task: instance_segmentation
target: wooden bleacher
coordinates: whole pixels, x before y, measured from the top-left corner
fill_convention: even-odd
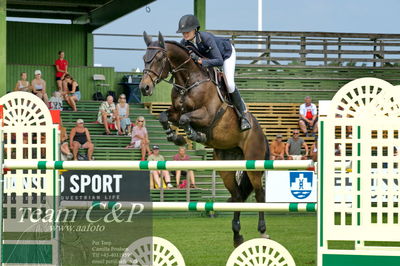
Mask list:
[[[275,139],[277,134],[283,134],[283,141],[285,141],[292,136],[292,131],[295,129],[299,129],[298,123],[299,119],[299,106],[303,103],[299,102],[300,103],[247,103],[248,110],[256,117],[269,141],[270,142]],[[150,103],[146,103],[145,105],[153,115],[158,115],[169,107],[171,103],[161,103],[154,102]],[[302,137],[310,147],[314,140],[314,137],[306,137],[303,135]],[[185,134],[181,131],[179,131],[180,134]]]

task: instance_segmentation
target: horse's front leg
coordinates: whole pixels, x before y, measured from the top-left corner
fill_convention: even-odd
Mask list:
[[[179,135],[177,135],[175,131],[171,128],[170,123],[171,122],[175,124],[177,124],[179,120],[179,113],[175,110],[171,108],[167,110],[160,113],[159,120],[167,136],[167,140],[172,142],[176,145],[181,146],[186,144],[186,141],[183,136]]]
[[[195,131],[191,125],[189,124],[192,122],[197,124],[206,126],[208,124],[207,122],[208,114],[205,108],[204,107],[194,111],[186,113],[181,115],[179,121],[179,126],[184,129],[185,132],[190,140],[200,143],[205,143],[207,142],[207,138],[205,134],[204,133]]]

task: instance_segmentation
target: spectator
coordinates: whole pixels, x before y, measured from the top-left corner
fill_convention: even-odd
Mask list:
[[[126,96],[125,94],[121,94],[118,101],[117,108],[121,126],[121,130],[126,134],[130,134],[131,132],[131,121],[129,117],[129,105],[126,101]]]
[[[131,140],[130,144],[125,148],[140,148],[141,150],[141,156],[142,156],[141,160],[144,161],[146,153],[147,151],[149,155],[151,154],[149,146],[148,132],[145,126],[145,120],[143,116],[139,116],[136,121],[136,126],[133,127],[131,136]]]
[[[84,122],[81,118],[76,121],[76,127],[72,128],[70,134],[70,147],[72,151],[74,160],[78,160],[78,152],[80,148],[88,149],[87,154],[88,161],[89,160],[93,160],[93,156],[94,146],[92,142],[91,141],[90,133],[88,129],[84,127]]]
[[[162,184],[160,178],[164,178],[167,186],[167,188],[172,188],[173,186],[170,181],[170,175],[168,171],[166,170],[154,170],[150,171],[150,181],[151,185],[153,180],[156,186],[156,187],[160,188]],[[152,154],[148,157],[148,161],[165,161],[164,157],[163,156],[159,154],[159,146],[155,145],[151,148],[153,149],[153,154]]]
[[[14,91],[22,91],[29,92],[30,90],[30,84],[28,80],[27,82],[27,74],[26,72],[22,72],[20,75],[20,77],[21,79],[17,81],[16,85],[14,89]]]
[[[53,91],[53,95],[49,100],[49,109],[52,110],[58,110],[62,111],[63,109],[63,100],[61,96],[61,92],[57,91],[55,91],[54,93]]]
[[[99,108],[98,117],[97,121],[101,124],[103,124],[105,129],[105,133],[103,134],[109,135],[111,134],[110,129],[110,127],[113,123],[118,131],[118,134],[122,135],[122,132],[120,126],[120,122],[117,110],[115,105],[113,101],[113,96],[109,95],[106,100],[106,101],[101,104]]]
[[[61,149],[62,160],[70,160],[73,158],[73,154],[72,154],[70,149],[69,146],[67,131],[65,127],[61,127],[60,134],[61,145],[60,149]]]
[[[307,145],[302,138],[299,137],[299,129],[298,131],[297,129],[293,131],[293,137],[289,138],[286,147],[286,154],[288,158],[288,160],[303,160],[307,159],[308,153],[308,147]],[[305,156],[301,155],[301,151],[302,147],[303,147],[305,151]]]
[[[317,162],[318,158],[318,139],[316,138],[315,137],[314,142],[311,147],[311,159],[315,162]]]
[[[59,51],[58,54],[59,58],[55,61],[56,73],[56,78],[57,88],[60,92],[63,90],[62,83],[63,80],[65,75],[68,74],[68,61],[64,59],[65,54],[64,51]]]
[[[73,78],[71,75],[67,74],[64,76],[63,85],[63,89],[64,97],[67,102],[71,107],[73,111],[77,111],[76,103],[80,100],[81,96],[80,92],[79,85]]]
[[[178,161],[186,161],[190,160],[190,156],[186,154],[186,150],[185,147],[181,146],[181,148],[180,146],[178,152],[175,156],[174,154],[173,160]],[[196,188],[195,181],[194,173],[193,170],[187,170],[186,172],[186,176],[187,180],[189,177],[190,181],[190,187],[192,188]],[[180,185],[181,170],[176,170],[175,179],[176,177],[176,186],[179,187]]]
[[[315,105],[316,104],[311,103],[311,97],[306,95],[305,99],[305,103],[301,104],[299,113],[300,117],[299,124],[300,128],[307,138],[309,135],[308,130],[312,131],[311,135],[315,137],[318,130],[318,126],[317,121],[318,118],[317,113],[317,109]]]
[[[270,146],[270,160],[284,160],[285,148],[285,143],[283,142],[282,141],[283,136],[281,134],[277,134],[276,136],[276,140],[273,141]]]
[[[39,70],[35,70],[35,79],[31,81],[31,86],[33,94],[34,94],[44,101],[47,106],[48,106],[48,97],[46,91],[46,83],[41,77],[41,71]]]

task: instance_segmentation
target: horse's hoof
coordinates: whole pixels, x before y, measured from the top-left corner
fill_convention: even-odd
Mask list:
[[[240,235],[234,239],[234,247],[236,248],[244,242],[244,239],[242,235]]]
[[[270,236],[267,234],[264,233],[260,234],[260,236],[261,238],[270,239]]]

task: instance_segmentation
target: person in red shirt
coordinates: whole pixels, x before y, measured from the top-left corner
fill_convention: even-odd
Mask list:
[[[186,154],[186,150],[185,147],[181,146],[179,149],[177,154],[173,156],[173,160],[178,161],[185,161],[190,160],[190,159],[189,155]],[[197,188],[195,184],[195,179],[193,170],[187,170],[186,175],[186,179],[190,178],[190,187],[193,188]],[[176,183],[177,187],[181,187],[179,186],[180,184],[181,170],[176,170],[176,174],[175,175],[176,179]]]
[[[63,88],[62,83],[63,80],[65,75],[68,74],[68,61],[64,59],[65,54],[64,51],[59,51],[58,53],[59,57],[60,58],[55,61],[56,72],[56,76],[57,88],[61,93]]]

